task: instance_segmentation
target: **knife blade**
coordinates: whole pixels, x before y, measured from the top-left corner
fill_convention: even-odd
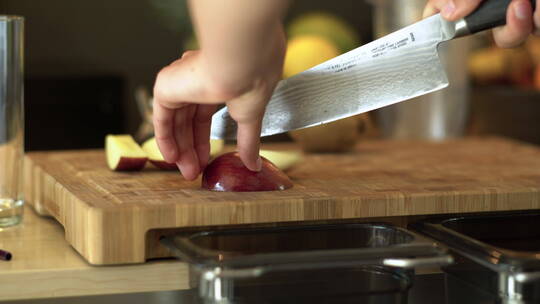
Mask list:
[[[511,0],[486,0],[472,14],[456,22],[448,22],[438,14],[427,18],[339,56],[289,78],[279,82],[267,106],[262,124],[261,137],[323,124],[383,107],[442,89],[449,85],[445,72],[437,51],[439,44],[452,39],[468,35],[505,24],[506,20],[506,10]],[[212,116],[211,139],[234,139],[236,135],[236,124],[227,111],[227,108],[222,108]]]

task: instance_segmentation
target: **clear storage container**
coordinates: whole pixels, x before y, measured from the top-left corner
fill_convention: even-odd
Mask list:
[[[448,247],[457,262],[443,268],[447,275],[447,285],[448,303],[506,303],[519,304],[540,303],[540,213],[481,215],[428,220],[413,224],[411,227],[439,241]]]
[[[450,263],[452,258],[433,242],[407,230],[385,224],[340,224],[334,225],[300,226],[219,230],[178,234],[160,240],[181,259],[190,263],[190,280],[204,303],[406,303],[408,291],[411,286],[415,269]]]

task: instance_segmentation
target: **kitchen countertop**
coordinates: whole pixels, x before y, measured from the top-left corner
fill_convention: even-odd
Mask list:
[[[66,242],[62,226],[52,218],[38,216],[32,208],[26,206],[23,223],[15,227],[0,229],[0,248],[11,252],[14,258],[10,261],[0,261],[0,301],[9,300],[95,295],[174,290],[188,289],[188,268],[186,264],[172,259],[151,261],[144,264],[116,266],[91,266]]]
[[[18,226],[0,230],[0,248],[11,252],[14,256],[10,262],[0,261],[0,301],[9,300],[131,293],[188,289],[188,268],[186,264],[173,259],[150,260],[144,264],[115,266],[93,266],[87,263],[71,246],[66,240],[63,227],[55,219],[38,216],[32,208],[25,206],[25,220]],[[475,208],[471,209],[470,201],[450,200],[444,204],[440,201],[435,201],[434,206],[444,205],[444,209],[435,212],[431,209],[423,214],[538,209],[538,171],[529,174],[527,170],[537,169],[532,164],[539,164],[537,156],[539,152],[537,147],[512,143],[508,144],[501,140],[493,139],[502,152],[512,156],[511,161],[521,164],[518,168],[526,168],[525,173],[521,172],[511,174],[510,170],[495,170],[494,164],[513,169],[517,167],[507,163],[507,157],[499,153],[494,153],[490,145],[480,145],[474,152],[466,146],[459,152],[465,156],[475,158],[487,170],[482,176],[496,186],[505,181],[505,189],[510,190],[495,198],[495,188],[488,188],[484,194],[485,199],[479,200]],[[394,208],[398,213],[386,214],[388,219],[406,222],[407,217],[418,213],[406,211],[411,207],[411,201],[403,200],[404,208]],[[416,168],[412,177],[424,172],[434,171],[434,166],[421,167],[400,158],[397,169],[403,169],[405,165]],[[353,214],[355,219],[373,220],[377,217],[361,214]],[[471,185],[471,181],[462,180],[462,175],[451,176],[457,182]],[[392,149],[403,158],[401,146],[407,143],[395,143],[398,148]],[[490,162],[480,156],[478,151],[496,158]],[[455,193],[455,189],[437,189],[449,195]],[[366,155],[375,155],[376,149],[366,149]],[[367,213],[370,209],[364,206],[358,209]],[[385,173],[383,180],[387,181],[390,175]],[[388,204],[378,204],[382,207],[388,208]],[[416,184],[424,185],[419,178]],[[416,150],[430,148],[422,146]],[[410,154],[417,155],[414,149]],[[422,199],[426,195],[421,195],[417,198]],[[440,183],[440,176],[435,181]],[[373,174],[362,176],[373,177]],[[449,162],[448,166],[456,164]],[[530,164],[524,167],[522,163]],[[514,157],[519,153],[520,157]]]
[[[141,297],[141,292],[153,292],[188,289],[188,264],[172,259],[167,259],[151,261],[144,264],[113,266],[93,266],[89,264],[65,241],[63,227],[52,218],[40,216],[29,206],[25,206],[25,211],[23,223],[17,226],[0,230],[0,248],[11,252],[14,258],[10,261],[0,261],[0,302],[6,301],[69,297],[82,297],[86,296],[136,293]],[[428,274],[439,273],[439,269],[426,269],[416,274]]]

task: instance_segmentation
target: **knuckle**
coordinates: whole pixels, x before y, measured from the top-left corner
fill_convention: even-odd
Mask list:
[[[208,82],[207,86],[208,90],[207,93],[209,98],[213,100],[226,101],[238,97],[241,93],[241,91],[236,89],[230,85],[225,81],[217,80],[213,80]]]
[[[188,50],[182,53],[184,54],[181,55],[181,59],[194,55],[197,52],[193,50]]]
[[[171,136],[167,134],[164,134],[156,132],[155,137],[155,139],[159,142],[167,142],[171,140]]]
[[[168,67],[164,67],[158,72],[153,89],[153,93],[154,99],[157,99],[161,103],[168,100],[171,95],[170,89],[168,85],[168,81],[170,73],[170,68]]]
[[[189,146],[185,144],[181,144],[181,143],[176,147],[178,147],[178,151],[181,156],[185,156],[183,157],[181,157],[181,159],[186,158],[184,157],[190,154],[193,149]]]
[[[153,123],[160,126],[163,125],[170,125],[172,123],[172,119],[167,117],[162,117],[154,115],[153,119]]]

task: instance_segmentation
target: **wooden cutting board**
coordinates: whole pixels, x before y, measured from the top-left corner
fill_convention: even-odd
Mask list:
[[[112,172],[106,167],[104,151],[93,150],[28,153],[25,161],[26,187],[26,198],[39,212],[50,214],[63,225],[68,242],[92,264],[140,263],[150,258],[168,255],[158,246],[157,237],[170,229],[245,224],[383,217],[487,211],[519,210],[540,208],[540,148],[499,138],[471,138],[437,143],[384,141],[361,142],[355,152],[344,154],[309,154],[295,167],[287,172],[294,182],[293,189],[277,192],[231,193],[211,192],[200,188],[200,180],[188,183],[176,172],[164,172],[148,167],[140,172]]]

